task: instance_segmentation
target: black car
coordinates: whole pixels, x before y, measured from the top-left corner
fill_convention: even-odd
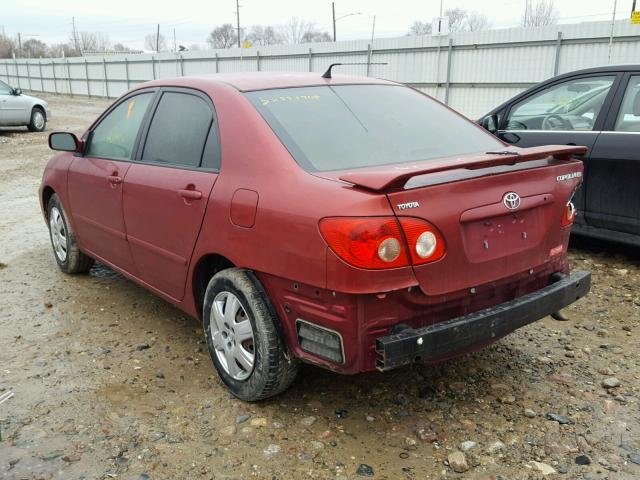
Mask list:
[[[484,127],[508,143],[522,147],[555,144],[580,145],[589,147],[583,159],[585,168],[583,187],[575,194],[574,203],[579,213],[574,226],[574,232],[592,237],[622,242],[640,246],[640,65],[622,65],[587,69],[564,74],[540,83],[499,106],[477,121]]]

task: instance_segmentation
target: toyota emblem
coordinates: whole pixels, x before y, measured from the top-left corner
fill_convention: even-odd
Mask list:
[[[503,203],[507,209],[511,210],[515,210],[519,208],[521,202],[521,198],[517,193],[513,192],[509,192],[504,195],[503,199]]]

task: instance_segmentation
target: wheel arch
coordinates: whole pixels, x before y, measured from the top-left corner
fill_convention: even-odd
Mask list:
[[[43,212],[46,219],[48,220],[48,204],[51,198],[56,193],[55,191],[51,186],[47,185],[43,187],[42,192],[42,197],[41,197],[43,208]]]
[[[196,309],[200,318],[202,318],[204,297],[207,286],[211,278],[218,272],[228,268],[234,268],[235,264],[225,256],[215,253],[208,253],[199,258],[193,270],[192,281],[192,292]]]

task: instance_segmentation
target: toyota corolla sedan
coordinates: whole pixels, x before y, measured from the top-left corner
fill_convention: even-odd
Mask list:
[[[553,314],[586,294],[591,286],[589,272],[570,272],[565,250],[576,213],[571,200],[582,179],[582,163],[573,157],[584,153],[584,147],[556,146],[524,149],[507,145],[455,112],[419,91],[391,82],[364,77],[322,75],[261,73],[164,79],[140,85],[117,100],[79,138],[60,131],[49,135],[50,148],[61,151],[47,163],[39,196],[58,267],[68,274],[88,272],[96,259],[202,321],[211,359],[224,384],[238,397],[251,402],[280,393],[294,381],[299,361],[311,363],[344,374],[391,369],[416,362],[439,362],[482,347],[527,324]]]
[[[23,94],[21,88],[14,88],[5,83],[0,80],[0,127],[9,126],[26,126],[30,131],[35,132],[44,131],[50,113],[47,102],[41,99]]]

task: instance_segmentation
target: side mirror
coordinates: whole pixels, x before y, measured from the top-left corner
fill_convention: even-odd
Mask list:
[[[481,121],[481,126],[491,133],[495,135],[498,131],[498,119],[497,115],[493,114],[495,115],[491,115],[484,117]]]
[[[76,152],[80,152],[82,148],[82,143],[74,134],[66,132],[54,132],[49,135],[48,141],[50,149],[59,151]]]
[[[18,96],[22,95],[22,91],[21,88],[14,88],[12,92],[13,95]]]

